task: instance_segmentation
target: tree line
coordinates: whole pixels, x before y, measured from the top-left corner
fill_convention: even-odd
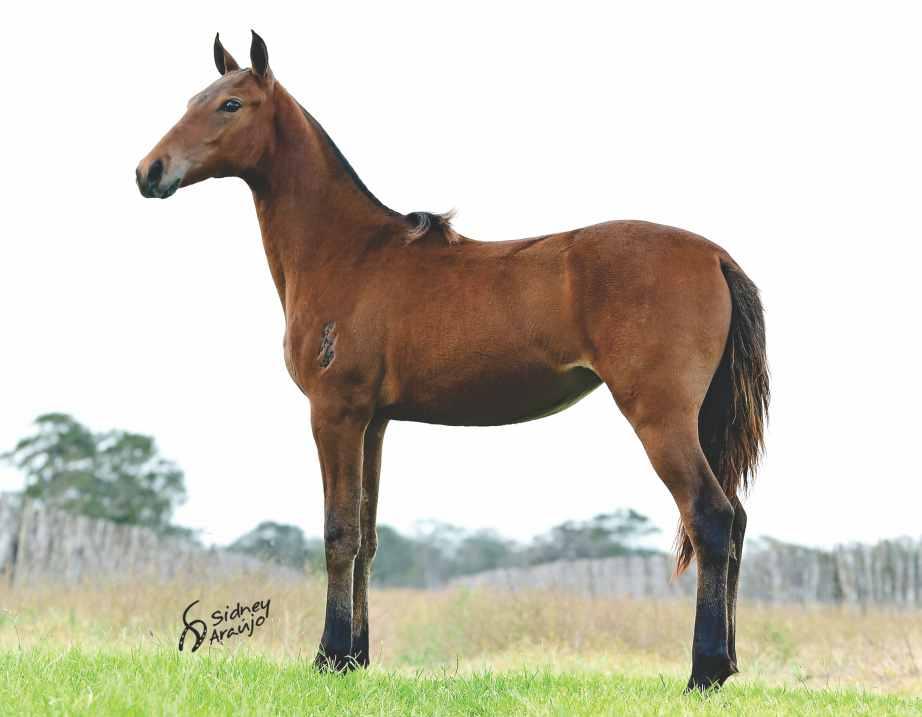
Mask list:
[[[658,531],[646,516],[632,510],[620,510],[595,516],[589,520],[564,522],[527,542],[516,542],[489,530],[470,531],[453,525],[435,522],[420,523],[412,534],[405,534],[386,524],[377,526],[378,550],[374,564],[373,581],[384,586],[431,587],[456,577],[498,568],[530,566],[553,561],[611,557],[632,554],[649,554],[657,552],[641,546],[642,538]],[[232,550],[296,568],[322,569],[324,562],[324,544],[319,538],[307,538],[298,526],[264,522],[228,546]]]

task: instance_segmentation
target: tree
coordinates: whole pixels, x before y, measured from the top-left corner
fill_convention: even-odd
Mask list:
[[[467,535],[463,529],[447,524],[431,521],[418,523],[414,536],[405,536],[392,527],[382,524],[377,527],[378,548],[372,573],[374,582],[381,585],[396,586],[431,587],[442,583],[458,574],[487,569],[484,565],[495,567],[491,561],[478,553],[477,540],[481,540],[482,534]]]
[[[514,542],[504,538],[492,531],[482,530],[464,536],[455,546],[452,556],[452,575],[467,575],[503,567],[509,567],[519,562],[519,554],[518,547]]]
[[[189,535],[189,530],[171,525],[172,512],[185,501],[184,474],[176,464],[160,456],[153,437],[119,430],[94,433],[70,416],[62,413],[51,413],[37,417],[35,433],[19,441],[13,449],[0,457],[20,469],[25,474],[26,484],[24,494],[30,498],[40,499],[49,506],[119,523],[145,526],[163,533]]]
[[[588,521],[568,521],[554,527],[547,534],[537,537],[527,549],[529,564],[536,564],[560,560],[609,557],[621,555],[653,552],[636,546],[638,539],[659,531],[647,517],[631,509],[598,515]]]
[[[409,586],[420,587],[424,586],[424,567],[420,552],[426,547],[418,545],[414,539],[403,535],[390,526],[382,524],[377,526],[378,546],[371,578],[375,583],[386,586]]]
[[[262,560],[273,562],[300,570],[308,564],[314,569],[323,567],[324,551],[322,541],[315,539],[307,540],[301,528],[293,525],[265,521],[233,542],[227,549],[246,554]]]

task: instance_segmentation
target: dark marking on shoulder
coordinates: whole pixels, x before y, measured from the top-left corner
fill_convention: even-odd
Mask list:
[[[335,344],[336,340],[335,331],[335,321],[329,321],[324,324],[321,333],[320,350],[317,359],[321,368],[326,369],[331,365],[335,357]]]

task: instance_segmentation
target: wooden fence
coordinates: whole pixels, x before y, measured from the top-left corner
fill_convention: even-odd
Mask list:
[[[94,519],[46,507],[36,501],[23,500],[16,496],[0,496],[0,574],[15,587],[51,582],[69,584],[88,582],[134,580],[141,578],[165,581],[178,578],[191,579],[212,579],[254,574],[279,578],[303,578],[303,573],[264,562],[251,557],[214,548],[205,548],[187,540],[164,537],[149,529]]]
[[[843,603],[863,606],[873,604],[922,609],[922,540],[902,539],[881,542],[873,546],[857,545],[839,546],[829,552],[764,540],[747,545],[740,578],[740,593],[745,599],[770,603]],[[674,559],[666,554],[558,562],[524,568],[500,569],[454,579],[451,585],[512,590],[544,589],[569,591],[589,596],[676,598],[691,598],[695,591],[694,568],[678,579],[672,577]]]

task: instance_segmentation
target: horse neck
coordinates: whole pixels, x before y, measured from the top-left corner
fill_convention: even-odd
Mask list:
[[[276,88],[274,141],[256,176],[249,178],[264,245],[271,272],[284,308],[297,286],[313,286],[310,273],[338,258],[346,259],[361,252],[378,228],[390,224],[407,222],[402,216],[380,204],[364,187],[320,127],[280,85]]]

